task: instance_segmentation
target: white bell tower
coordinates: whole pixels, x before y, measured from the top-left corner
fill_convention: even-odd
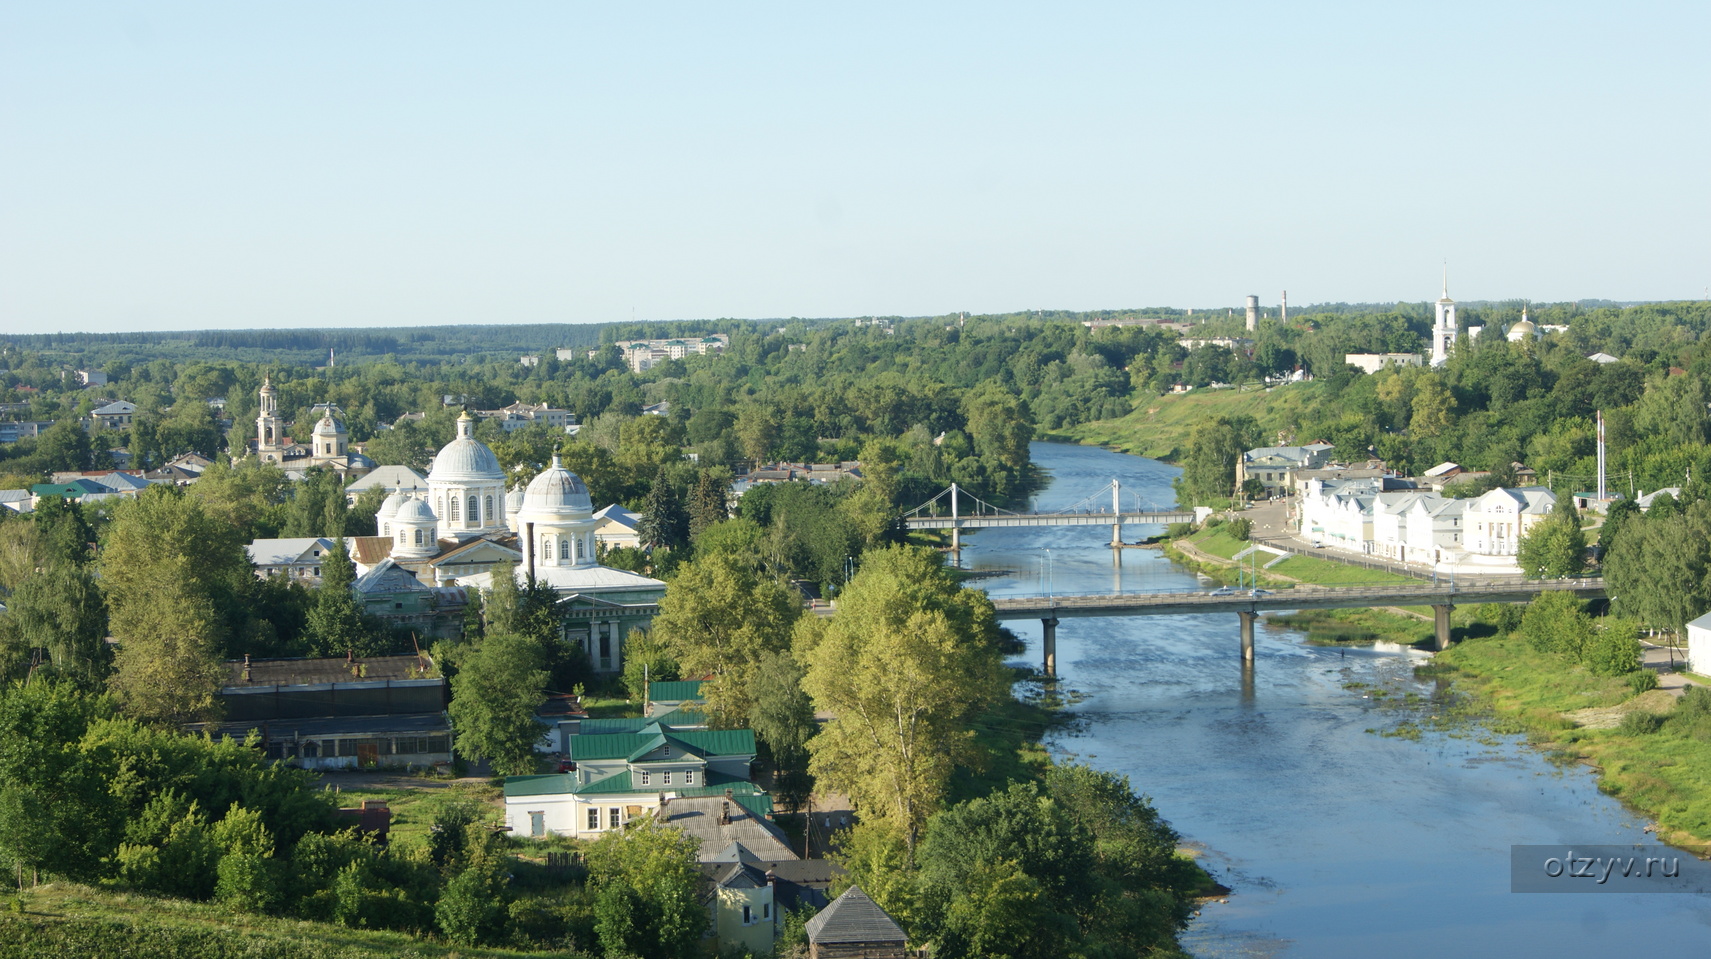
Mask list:
[[[1447,268],[1446,266],[1443,284],[1443,292],[1436,304],[1436,311],[1433,335],[1431,362],[1432,367],[1442,366],[1454,350],[1457,333],[1456,304],[1447,294]]]

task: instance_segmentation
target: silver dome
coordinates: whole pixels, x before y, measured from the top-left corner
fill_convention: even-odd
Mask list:
[[[458,420],[458,437],[442,449],[434,459],[432,468],[427,478],[430,483],[453,484],[504,484],[506,476],[493,452],[484,444],[473,438],[473,419],[466,411]]]
[[[424,500],[413,497],[407,497],[405,502],[401,505],[393,518],[393,523],[401,525],[434,525],[438,521],[429,504]]]
[[[560,519],[589,517],[592,513],[591,499],[587,487],[578,476],[563,467],[559,455],[555,453],[550,467],[532,480],[525,493],[519,514],[532,519]]]
[[[389,494],[383,501],[376,514],[377,520],[385,521],[394,519],[399,510],[410,497],[400,489]]]

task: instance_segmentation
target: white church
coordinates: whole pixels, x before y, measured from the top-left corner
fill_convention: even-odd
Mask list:
[[[509,488],[509,478],[492,450],[474,437],[475,418],[466,411],[457,420],[457,436],[436,454],[425,480],[392,490],[376,513],[377,537],[348,537],[348,547],[362,577],[386,564],[406,571],[428,589],[460,586],[491,590],[494,567],[511,562],[520,585],[532,577],[557,591],[563,638],[585,649],[596,672],[621,671],[625,635],[650,623],[665,588],[663,581],[598,564],[596,534],[597,520],[586,485],[558,457],[525,487]],[[273,572],[262,558],[284,558],[273,565],[319,572],[319,557],[329,544],[320,539],[258,541],[249,548],[262,576]],[[264,461],[285,464],[290,441],[282,434],[274,388],[267,381],[261,390],[257,448]],[[342,427],[328,410],[316,428],[314,449],[294,458],[304,465],[338,467],[349,460]]]

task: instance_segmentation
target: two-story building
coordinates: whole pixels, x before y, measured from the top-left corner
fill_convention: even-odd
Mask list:
[[[1236,485],[1239,490],[1250,479],[1258,480],[1270,495],[1286,494],[1294,489],[1293,474],[1300,470],[1320,469],[1327,465],[1334,447],[1325,443],[1314,443],[1303,446],[1257,448],[1246,452],[1238,459]]]
[[[750,766],[757,752],[752,730],[679,729],[653,722],[636,732],[602,735],[580,734],[570,739],[570,757],[576,768],[565,773],[507,778],[504,789],[507,824],[514,835],[540,838],[550,833],[593,839],[640,816],[651,816],[663,804],[672,798],[724,795],[757,816],[771,817],[771,798],[750,780]]]
[[[1464,541],[1468,552],[1487,557],[1508,557],[1516,555],[1520,538],[1551,513],[1555,505],[1555,495],[1546,487],[1496,488],[1467,503],[1464,518],[1465,532]]]

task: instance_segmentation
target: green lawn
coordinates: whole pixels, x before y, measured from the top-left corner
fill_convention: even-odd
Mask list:
[[[1386,584],[1419,582],[1415,578],[1379,570],[1349,565],[1332,560],[1306,556],[1294,555],[1269,568],[1267,572],[1289,577],[1303,582],[1324,585]]]
[[[363,800],[384,800],[392,813],[391,838],[394,843],[424,842],[431,824],[445,807],[458,802],[471,802],[485,807],[487,817],[497,820],[502,814],[499,788],[487,784],[465,783],[440,783],[424,780],[421,786],[343,786],[339,774],[330,774],[323,779],[323,786],[336,792],[339,806],[356,807]]]

